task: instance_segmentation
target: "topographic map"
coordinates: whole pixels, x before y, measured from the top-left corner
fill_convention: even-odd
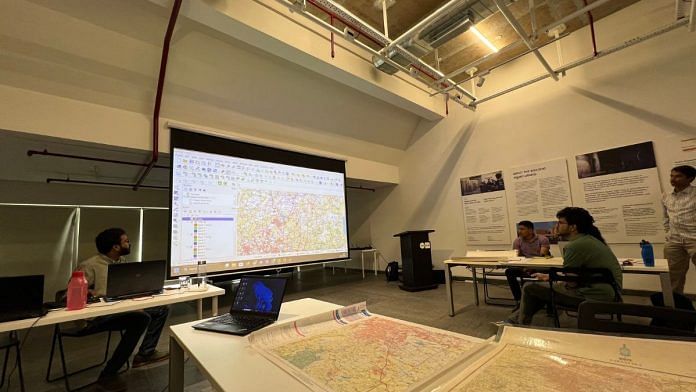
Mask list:
[[[696,379],[659,372],[615,366],[598,361],[540,350],[533,348],[507,344],[495,355],[451,391],[537,391],[541,392],[562,391],[591,391],[614,392],[637,391],[673,392],[680,391],[696,391]]]
[[[468,352],[479,345],[482,340],[380,316],[370,315],[364,319],[334,322],[335,327],[316,329],[311,334],[268,346],[266,353],[275,358],[274,362],[296,376],[311,388],[320,391],[389,392],[406,391],[415,384],[426,380],[459,361]]]
[[[237,247],[240,255],[254,255],[316,250],[329,249],[337,249],[345,246],[346,241],[345,204],[344,198],[339,196],[304,193],[245,189],[239,193],[239,208],[237,226]]]

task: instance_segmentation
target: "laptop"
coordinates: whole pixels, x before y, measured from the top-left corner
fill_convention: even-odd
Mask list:
[[[108,265],[106,296],[106,300],[117,300],[157,294],[161,293],[163,288],[166,270],[166,260],[150,261],[113,264]]]
[[[48,310],[43,307],[44,275],[29,275],[27,276],[0,277],[0,322],[40,317],[46,314]]]
[[[243,276],[240,282],[229,313],[194,325],[193,329],[217,332],[235,335],[243,336],[274,323],[278,318],[286,287],[287,279],[283,277]]]

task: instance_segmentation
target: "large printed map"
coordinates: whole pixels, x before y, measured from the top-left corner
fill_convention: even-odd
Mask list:
[[[239,207],[237,225],[237,248],[240,255],[252,255],[275,254],[281,252],[294,252],[343,248],[346,243],[345,201],[341,196],[304,193],[246,189],[239,193]]]
[[[279,357],[308,376],[323,389],[335,391],[374,392],[391,392],[404,391],[415,384],[426,379],[435,372],[445,369],[478,343],[473,339],[467,339],[463,336],[439,331],[376,316],[367,319],[270,349],[271,353]]]
[[[540,392],[563,391],[614,392],[637,391],[673,392],[682,391],[696,391],[696,379],[663,373],[610,365],[602,362],[520,346],[508,344],[485,364],[451,391],[535,391]]]

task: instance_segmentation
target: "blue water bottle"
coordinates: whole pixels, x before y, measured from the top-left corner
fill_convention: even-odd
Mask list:
[[[647,267],[654,267],[654,254],[652,245],[648,241],[642,240],[640,244],[641,246],[641,253],[644,265]]]

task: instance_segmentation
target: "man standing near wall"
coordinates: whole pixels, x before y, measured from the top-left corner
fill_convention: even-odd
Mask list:
[[[690,185],[696,176],[696,169],[688,165],[674,167],[670,172],[670,184],[674,187],[673,191],[665,193],[662,198],[662,202],[664,210],[664,225],[666,232],[666,243],[664,247],[664,256],[668,261],[673,292],[683,293],[690,261],[696,266],[696,187]]]

